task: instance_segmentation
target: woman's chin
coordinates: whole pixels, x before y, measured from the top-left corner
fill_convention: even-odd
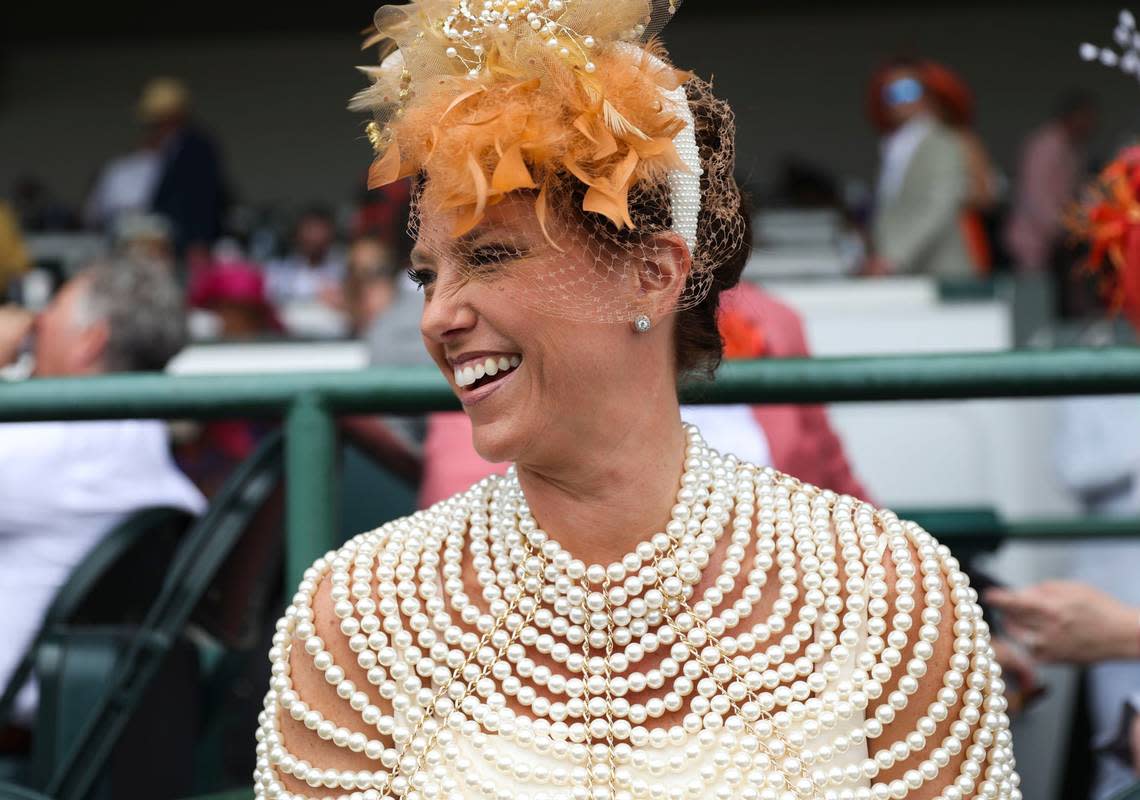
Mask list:
[[[508,420],[499,419],[480,423],[473,423],[472,441],[475,450],[481,458],[490,463],[495,464],[513,462],[517,461],[520,448],[517,430]]]

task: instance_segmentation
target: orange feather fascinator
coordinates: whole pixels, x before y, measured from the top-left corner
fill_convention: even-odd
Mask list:
[[[548,190],[557,175],[572,175],[587,187],[582,209],[603,215],[618,229],[635,227],[629,211],[629,192],[640,181],[660,179],[671,170],[684,169],[673,140],[686,123],[663,100],[663,93],[674,90],[689,77],[668,65],[663,48],[650,39],[676,10],[676,3],[648,0],[421,0],[407,5],[381,7],[376,16],[377,34],[368,42],[382,45],[381,65],[364,69],[374,84],[354,98],[351,108],[373,112],[368,134],[377,155],[369,175],[370,188],[422,173],[427,176],[432,204],[456,212],[455,235],[461,235],[478,224],[487,208],[515,190],[535,190],[538,219],[546,219]]]

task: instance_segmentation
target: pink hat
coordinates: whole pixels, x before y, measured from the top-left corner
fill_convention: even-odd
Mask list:
[[[264,275],[258,265],[247,262],[219,262],[196,272],[191,279],[189,291],[189,303],[195,307],[209,309],[221,304],[248,305],[261,311],[272,330],[281,331],[283,327],[274,308],[267,298]]]

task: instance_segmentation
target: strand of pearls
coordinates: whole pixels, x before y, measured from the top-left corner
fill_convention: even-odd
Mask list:
[[[460,496],[352,540],[308,569],[276,631],[269,655],[272,675],[257,733],[256,797],[289,800],[337,796],[353,800],[461,798],[607,800],[713,798],[759,800],[887,800],[937,781],[941,799],[1020,798],[1000,673],[974,593],[955,559],[925,531],[888,513],[714,452],[689,428],[684,476],[667,527],[611,565],[584,564],[566,551],[534,521],[515,475],[485,480]],[[939,691],[911,731],[896,741],[882,741],[884,731],[908,705],[928,672],[945,614],[953,614],[953,655]],[[338,748],[359,754],[365,769],[336,770],[309,763],[289,751],[279,722],[287,716]],[[360,724],[338,726],[298,694],[290,677],[297,663],[320,671]],[[366,681],[357,686],[315,630],[313,599],[327,581],[338,628]],[[765,588],[776,592],[771,615],[759,622],[751,619]],[[923,752],[915,768],[889,783],[878,776]],[[705,574],[718,547],[724,552],[716,576]],[[468,596],[464,577],[473,575],[481,603]],[[635,668],[652,653],[664,653],[655,668]],[[313,790],[296,794],[285,787],[285,776]],[[965,753],[958,775],[946,773],[953,759]],[[668,713],[678,724],[655,724]]]

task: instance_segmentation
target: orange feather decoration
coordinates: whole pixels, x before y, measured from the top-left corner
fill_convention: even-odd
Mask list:
[[[456,236],[477,225],[487,207],[513,191],[549,188],[558,177],[571,173],[587,185],[583,209],[606,216],[618,229],[633,227],[628,204],[630,190],[640,181],[662,179],[670,170],[685,169],[672,143],[685,121],[664,107],[662,92],[676,89],[689,75],[670,67],[659,44],[624,41],[619,31],[652,16],[649,0],[576,0],[573,19],[586,26],[610,25],[614,30],[590,30],[599,37],[586,58],[567,58],[524,23],[483,40],[476,78],[456,68],[455,48],[441,38],[439,14],[451,6],[443,0],[422,0],[407,6],[385,7],[377,18],[380,31],[400,46],[381,66],[364,70],[376,83],[354,100],[354,107],[373,110],[385,133],[368,181],[372,188],[422,171],[427,177],[424,201],[457,211]]]

